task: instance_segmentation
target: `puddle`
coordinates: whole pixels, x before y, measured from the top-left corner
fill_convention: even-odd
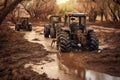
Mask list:
[[[87,70],[86,73],[86,80],[120,80],[120,77],[117,77],[106,74],[93,71],[89,70]]]
[[[40,62],[41,63],[34,64],[30,63],[25,65],[25,68],[30,67],[32,67],[32,70],[40,74],[46,73],[50,79],[51,78],[62,80],[120,80],[120,77],[117,77],[113,76],[103,73],[96,72],[91,70],[87,70],[83,68],[79,67],[76,68],[75,66],[73,69],[74,63],[73,65],[71,61],[71,63],[68,63],[72,65],[70,66],[69,67],[63,64],[62,65],[62,60],[60,60],[57,58],[57,54],[52,54],[47,56],[48,58],[47,60],[45,59]]]
[[[52,54],[47,56],[49,59],[53,59],[49,61],[48,59],[48,61],[44,60],[39,63],[35,64],[30,63],[25,65],[25,68],[32,67],[32,70],[40,74],[46,73],[50,79],[51,78],[62,80],[79,80],[81,79],[74,74],[68,73],[66,73],[63,69],[62,71],[59,67],[59,62],[57,58],[57,55],[56,54]]]
[[[30,42],[35,43],[42,44],[47,51],[56,52],[57,52],[56,48],[55,47],[55,43],[52,48],[51,45],[52,39],[50,38],[44,38],[44,35],[40,35],[40,33],[43,33],[43,29],[45,29],[43,27],[39,27],[39,29],[37,28],[38,29],[35,28],[34,27],[32,32],[25,32],[25,34],[24,38],[26,39]],[[35,32],[39,30],[41,32],[37,33],[39,32]],[[36,39],[38,40],[33,40]],[[35,31],[34,32],[34,30],[35,30]]]

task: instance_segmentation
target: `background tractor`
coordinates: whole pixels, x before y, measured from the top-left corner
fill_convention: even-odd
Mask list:
[[[66,13],[65,16],[64,27],[61,28],[59,32],[58,30],[57,43],[57,49],[58,47],[60,51],[63,52],[69,52],[73,49],[77,49],[88,50],[98,50],[99,45],[99,41],[96,35],[96,34],[93,29],[86,29],[86,17],[84,13]]]
[[[23,17],[19,19],[21,20],[15,25],[15,30],[20,31],[20,29],[27,30],[28,31],[32,31],[32,24],[30,23],[29,22],[27,17]]]
[[[56,30],[57,24],[61,22],[61,17],[59,16],[52,16],[49,18],[50,22],[50,23],[45,25],[44,28],[44,37],[46,37],[46,38],[50,36],[52,38],[56,38]]]

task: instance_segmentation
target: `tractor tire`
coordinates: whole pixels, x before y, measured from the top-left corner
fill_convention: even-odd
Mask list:
[[[16,24],[15,26],[15,30],[20,31],[20,25]]]
[[[59,42],[59,50],[62,52],[70,52],[71,50],[71,43],[70,38],[68,34],[69,33],[67,33],[63,31],[62,31],[59,36],[60,36],[59,39],[60,39]]]
[[[51,38],[56,38],[56,33],[54,28],[50,28],[50,34]]]
[[[28,31],[32,31],[32,25],[28,25]]]
[[[49,25],[45,25],[44,28],[44,37],[47,38],[49,37],[50,33],[50,26]]]
[[[56,29],[56,33],[57,45],[57,51],[59,48],[59,44],[60,40],[59,42],[60,39],[61,27],[57,27]]]
[[[93,31],[89,33],[88,32],[87,40],[88,38],[87,43],[88,48],[90,51],[97,50],[98,50],[99,46],[99,42],[98,37],[97,37],[95,32]]]

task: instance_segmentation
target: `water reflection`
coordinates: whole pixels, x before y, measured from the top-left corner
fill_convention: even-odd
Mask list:
[[[78,58],[79,56],[78,55],[80,54],[70,53],[60,53],[58,54],[59,56],[58,55],[60,62],[60,68],[66,72],[69,73],[74,74],[78,76],[80,80],[120,80],[120,77],[111,76],[111,75],[103,73],[95,72],[97,71],[88,70],[82,67],[80,67],[80,65],[76,62],[75,61],[76,54]]]
[[[87,70],[86,73],[86,80],[120,80],[120,77],[117,77],[106,74],[93,71],[89,70]]]
[[[53,78],[61,80],[120,80],[120,77],[117,77],[113,76],[103,73],[95,72],[97,71],[88,70],[82,67],[80,67],[80,65],[75,62],[74,61],[74,55],[76,54],[68,54],[64,53],[66,54],[51,54],[49,55],[39,63],[30,63],[25,65],[25,68],[30,67],[32,67],[32,70],[40,74],[45,73],[47,74],[49,78]]]
[[[68,72],[68,73],[64,71],[65,69],[66,68],[60,69],[59,63],[59,59],[58,61],[57,56],[56,54],[52,54],[48,55],[45,59],[41,60],[41,62],[37,63],[29,63],[24,66],[26,68],[31,67],[32,70],[40,74],[46,73],[50,79],[51,78],[62,80],[80,80],[80,78],[76,76],[76,75],[72,73],[72,74]]]

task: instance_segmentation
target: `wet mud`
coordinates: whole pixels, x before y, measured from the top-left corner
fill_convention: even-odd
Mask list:
[[[0,33],[5,33],[4,36],[8,38],[4,38],[1,34],[0,36],[3,40],[0,40],[0,58],[1,56],[0,61],[1,62],[0,67],[0,80],[16,80],[14,79],[22,80],[26,79],[33,80],[120,80],[120,69],[119,71],[120,65],[120,41],[119,35],[120,37],[120,30],[118,29],[111,28],[107,28],[100,26],[89,26],[94,29],[95,29],[95,31],[98,35],[100,44],[99,49],[101,50],[97,51],[93,51],[91,52],[87,51],[83,51],[66,53],[62,53],[57,50],[56,49],[56,43],[51,47],[52,38],[44,38],[43,33],[44,27],[39,26],[37,27],[33,27],[33,31],[29,32],[20,30],[20,32],[14,31],[14,27],[15,26],[11,27],[13,29],[12,32],[9,28],[4,30],[9,32],[6,35],[6,32],[0,31]],[[14,34],[9,34],[9,33],[13,33]]]
[[[101,50],[97,51],[90,52],[88,51],[75,52],[67,53],[58,53],[60,52],[56,50],[55,44],[54,43],[54,47],[50,47],[52,40],[51,38],[44,38],[43,33],[43,27],[39,28],[40,30],[39,32],[35,30],[32,33],[28,34],[25,35],[25,38],[29,40],[28,41],[36,43],[43,44],[46,50],[56,52],[56,54],[50,54],[49,57],[50,58],[54,60],[51,62],[47,61],[49,62],[44,61],[42,62],[43,64],[42,66],[40,61],[40,63],[37,64],[39,65],[28,63],[30,64],[26,64],[26,66],[32,66],[32,70],[39,73],[39,74],[44,73],[44,72],[48,74],[49,77],[58,79],[63,80],[102,80],[120,80],[120,78],[118,77],[116,77],[116,74],[113,74],[116,72],[109,72],[110,69],[115,65],[119,65],[119,62],[111,65],[111,64],[110,64],[113,60],[111,60],[107,57],[110,57],[111,52],[104,53],[108,50],[112,50],[117,45],[110,45],[109,41],[104,37],[112,34],[106,34],[108,33],[112,33],[114,32],[119,33],[120,31],[115,29],[111,29],[102,27],[97,28],[94,26],[92,26],[98,34],[98,35],[100,39],[100,44],[99,49]],[[36,38],[40,40],[41,41],[31,41],[35,38]],[[108,59],[102,61],[101,59],[104,57],[104,58],[108,58]],[[32,35],[37,37],[32,37],[28,36],[34,34],[36,35]],[[119,59],[115,59],[114,62],[120,61],[119,60]],[[109,63],[111,66],[109,68]],[[103,68],[103,70],[99,69],[102,68]],[[119,71],[117,74],[119,75]],[[118,70],[118,67],[117,69],[114,70]],[[107,62],[105,61],[108,60]],[[115,75],[115,76],[111,76],[114,75]],[[100,65],[102,66],[99,66]],[[109,69],[106,69],[107,68]],[[63,75],[60,75],[61,74]]]

